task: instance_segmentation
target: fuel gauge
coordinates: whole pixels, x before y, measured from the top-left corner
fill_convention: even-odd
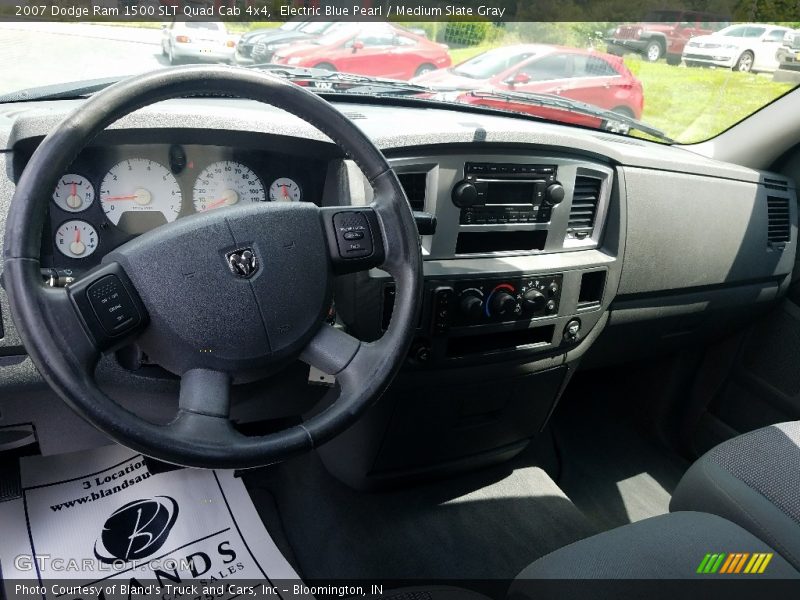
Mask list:
[[[77,259],[82,259],[88,257],[96,250],[98,242],[98,235],[96,229],[90,224],[81,220],[69,220],[60,225],[55,234],[55,244],[61,253],[70,258]]]

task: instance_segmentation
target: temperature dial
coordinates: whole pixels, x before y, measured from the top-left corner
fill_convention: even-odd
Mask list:
[[[269,191],[269,197],[271,201],[276,201],[297,202],[301,200],[302,194],[300,186],[293,180],[289,178],[284,177],[275,180],[271,185]]]
[[[496,286],[488,296],[485,307],[485,313],[487,317],[498,316],[502,317],[511,316],[515,313],[520,312],[520,306],[517,301],[516,295],[517,291],[515,287],[507,283],[503,283]]]
[[[96,250],[98,242],[98,234],[94,227],[85,221],[77,220],[72,220],[64,223],[57,229],[55,236],[55,244],[61,253],[70,258],[77,259],[82,259],[88,257]]]

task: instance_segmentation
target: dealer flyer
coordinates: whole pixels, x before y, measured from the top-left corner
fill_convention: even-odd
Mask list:
[[[241,480],[228,471],[183,469],[157,474],[150,474],[142,455],[117,445],[84,452],[48,457],[22,458],[23,498],[0,504],[0,530],[4,531],[0,554],[6,597],[63,598],[137,598],[227,600],[244,595],[265,595],[279,597],[304,597],[285,582],[299,582],[299,577],[282,555],[261,522]]]

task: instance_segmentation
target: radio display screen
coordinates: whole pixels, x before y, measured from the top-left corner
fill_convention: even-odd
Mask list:
[[[525,204],[530,205],[537,204],[536,200],[537,182],[533,181],[493,181],[488,183],[485,204],[499,204],[503,205],[520,204]]]

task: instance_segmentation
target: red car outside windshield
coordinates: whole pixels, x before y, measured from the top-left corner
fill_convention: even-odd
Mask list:
[[[433,72],[414,78],[414,82],[436,87],[503,92],[507,91],[554,94],[580,101],[635,118],[640,118],[643,110],[643,93],[641,84],[624,65],[621,58],[600,52],[556,46],[531,44],[506,47],[491,50],[454,67]],[[497,101],[478,98],[470,100],[468,95],[463,100],[471,103],[496,106]],[[540,114],[541,110],[514,104],[513,110]]]

